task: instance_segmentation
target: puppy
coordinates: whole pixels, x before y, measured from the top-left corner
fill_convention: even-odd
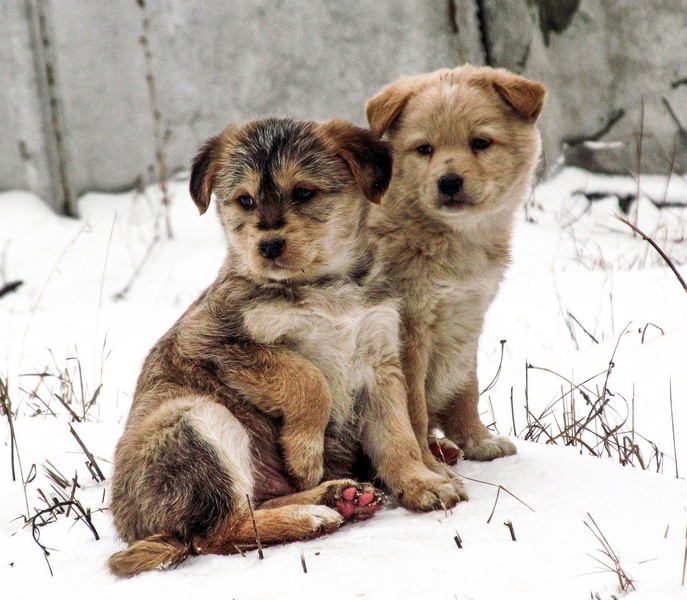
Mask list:
[[[125,430],[115,452],[111,507],[117,531],[131,547],[110,557],[111,571],[123,576],[175,564],[194,554],[227,554],[256,546],[256,530],[263,545],[308,538],[334,530],[346,520],[368,518],[381,506],[382,492],[352,479],[361,453],[403,506],[420,511],[453,506],[466,495],[458,478],[438,475],[426,468],[408,416],[404,377],[400,366],[397,304],[381,276],[365,226],[370,202],[376,202],[387,188],[391,174],[391,148],[370,132],[339,120],[323,124],[285,120],[264,120],[231,127],[207,142],[193,162],[190,193],[202,215],[207,209],[214,192],[229,251],[216,280],[153,348],[143,365]]]
[[[543,107],[545,87],[501,69],[465,67],[402,78],[390,84],[367,102],[366,115],[372,130],[392,143],[394,154],[394,172],[388,192],[371,217],[371,229],[381,244],[385,273],[404,299],[402,310],[403,336],[403,369],[408,382],[409,413],[427,465],[442,473],[431,453],[453,465],[463,453],[467,459],[488,460],[516,453],[516,446],[506,438],[491,435],[478,416],[477,348],[485,314],[495,295],[508,263],[512,224],[516,211],[528,192],[540,152],[540,136],[534,124]],[[437,428],[447,436],[441,444],[428,442],[428,436]]]

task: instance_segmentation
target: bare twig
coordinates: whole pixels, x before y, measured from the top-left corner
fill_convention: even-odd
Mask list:
[[[247,493],[246,497],[251,518],[253,527],[255,533],[259,559],[262,560],[264,557],[262,546],[257,527],[255,519],[252,505],[250,497]]]
[[[685,292],[687,293],[687,284],[672,261],[654,240],[633,224],[616,214],[616,218],[632,229],[636,233],[639,235],[653,247],[672,271],[680,283]]]
[[[509,530],[513,542],[517,541],[515,534],[514,529],[512,522],[513,521],[507,520],[509,521],[504,522],[504,524]]]
[[[568,316],[580,327],[583,331],[594,343],[599,344],[599,342],[581,323],[570,311],[567,311]]]

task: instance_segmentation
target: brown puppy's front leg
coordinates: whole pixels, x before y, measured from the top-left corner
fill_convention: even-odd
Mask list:
[[[324,433],[330,418],[332,402],[328,385],[321,371],[313,364],[295,352],[282,347],[251,344],[237,344],[223,346],[219,360],[220,378],[230,386],[240,391],[263,412],[283,416],[282,436],[281,440],[289,473],[294,478],[299,489],[305,490],[313,487],[321,481],[323,472]]]
[[[394,361],[376,365],[374,385],[369,389],[363,408],[361,442],[378,474],[391,490],[403,506],[409,509],[425,511],[442,508],[448,509],[469,497],[456,473],[437,474],[425,466],[419,444],[412,427],[408,414],[405,381],[399,364]],[[426,445],[426,429],[424,436]]]

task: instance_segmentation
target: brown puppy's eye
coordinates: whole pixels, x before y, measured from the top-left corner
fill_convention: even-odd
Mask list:
[[[250,196],[245,194],[238,197],[237,201],[241,207],[247,210],[251,210],[255,208],[255,203],[254,199]]]
[[[484,150],[491,145],[491,140],[484,138],[479,137],[475,138],[471,141],[471,146],[472,150],[477,151]]]
[[[422,144],[416,148],[417,153],[423,156],[431,156],[434,150],[432,146],[429,144]]]
[[[293,194],[294,200],[298,202],[305,202],[311,199],[315,194],[315,190],[308,188],[302,187],[298,187],[294,189]]]

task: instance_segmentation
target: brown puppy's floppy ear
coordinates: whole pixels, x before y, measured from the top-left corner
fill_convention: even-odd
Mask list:
[[[498,94],[512,107],[523,116],[531,120],[536,120],[542,111],[546,94],[546,90],[543,85],[514,74],[504,70],[495,70],[491,79],[491,84]]]
[[[384,87],[376,96],[374,96],[366,102],[365,111],[366,117],[371,129],[378,135],[382,136],[399,116],[405,107],[408,101],[414,92],[414,87],[408,78],[402,78]]]
[[[235,137],[238,130],[235,126],[229,125],[221,134],[206,141],[193,161],[189,188],[191,196],[201,215],[206,212],[210,202],[216,175],[219,168],[222,151],[228,146]]]
[[[335,119],[323,125],[324,132],[334,144],[336,153],[346,161],[356,181],[367,198],[374,203],[378,203],[388,187],[391,177],[393,161],[391,147],[388,143],[382,140],[370,130],[357,127],[345,120]]]

